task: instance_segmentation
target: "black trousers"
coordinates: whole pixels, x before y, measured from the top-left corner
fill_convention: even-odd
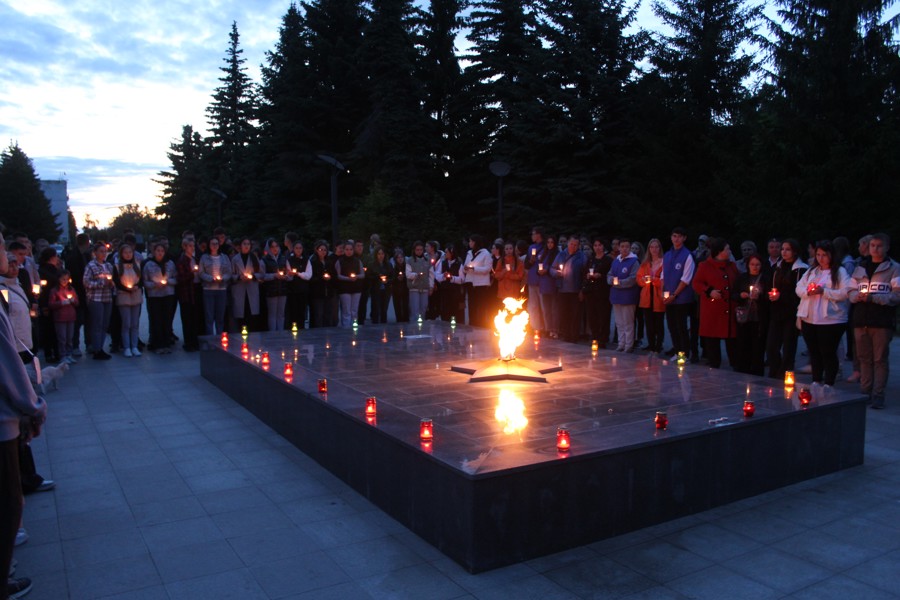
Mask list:
[[[381,284],[382,285],[372,288],[369,293],[371,301],[371,320],[373,324],[382,324],[387,322],[387,314],[389,303],[391,298],[389,293],[385,286]]]
[[[664,326],[665,312],[655,312],[652,308],[644,308],[639,311],[643,313],[646,327],[648,342],[648,350],[651,352],[661,352],[664,338]]]
[[[736,361],[734,365],[736,371],[760,376],[764,375],[764,364],[767,330],[768,326],[767,322],[753,321],[737,324],[737,344]]]
[[[579,325],[579,313],[578,309],[579,301],[577,292],[559,292],[557,299],[557,308],[559,316],[560,336],[565,341],[573,343],[577,342]]]
[[[0,442],[0,573],[8,574],[13,552],[15,539],[23,509],[23,502],[18,453],[19,443],[18,438],[6,441]],[[4,587],[0,597],[6,598],[6,591]]]
[[[721,349],[721,342],[724,341],[729,363],[733,368],[736,361],[736,338],[719,338],[703,337],[705,354],[708,361],[709,367],[717,369],[721,367],[722,358]]]
[[[287,295],[285,328],[291,328],[295,322],[299,329],[304,329],[307,320],[308,304],[308,293],[291,293]]]
[[[673,303],[666,306],[666,319],[673,346],[676,352],[683,352],[687,354],[690,350],[691,342],[691,335],[688,326],[688,318],[693,314],[696,303],[677,304]]]
[[[204,321],[200,288],[197,286],[194,295],[193,301],[189,303],[184,302],[180,302],[180,316],[183,334],[183,344],[186,349],[194,350],[199,348],[199,342],[198,337],[204,330]]]
[[[171,337],[171,325],[172,307],[176,301],[174,295],[159,297],[148,297],[148,313],[150,329],[150,346],[152,350],[156,350],[170,346],[172,342]]]
[[[783,380],[785,371],[793,371],[794,369],[798,335],[798,331],[795,324],[797,319],[793,316],[787,317],[771,318],[768,329],[766,349],[769,368],[769,377]]]
[[[599,347],[605,347],[609,343],[610,329],[610,322],[612,310],[612,306],[607,295],[596,293],[585,293],[585,307],[590,334],[592,339],[598,341]]]
[[[841,337],[846,331],[846,324],[812,324],[803,321],[801,324],[803,337],[807,345],[810,361],[813,382],[823,383],[834,386],[839,367],[838,348]]]

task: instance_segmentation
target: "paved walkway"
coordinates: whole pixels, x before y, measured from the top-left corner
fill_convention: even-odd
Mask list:
[[[895,342],[887,411],[868,411],[865,465],[609,540],[483,574],[473,576],[401,526],[289,444],[199,376],[198,354],[146,355],[138,359],[86,360],[75,366],[48,399],[51,413],[44,435],[33,442],[40,473],[59,482],[55,491],[29,496],[24,518],[31,540],[16,550],[20,575],[34,579],[30,600],[101,598],[157,600],[430,598],[441,599],[673,598],[752,599],[775,598],[846,599],[900,598],[900,348]]]

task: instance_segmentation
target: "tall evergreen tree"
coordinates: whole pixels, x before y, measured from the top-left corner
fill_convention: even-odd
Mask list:
[[[513,170],[507,180],[504,202],[507,214],[530,220],[528,206],[542,206],[548,198],[541,168],[548,154],[543,141],[558,121],[561,111],[550,103],[551,92],[547,84],[548,55],[538,34],[537,12],[534,3],[511,0],[483,0],[475,3],[468,24],[471,30],[469,38],[473,45],[471,53],[465,57],[472,63],[464,71],[466,82],[463,99],[467,116],[462,126],[469,137],[466,143],[480,152],[458,165],[474,186],[468,201],[481,200],[481,209],[467,225],[486,231],[495,220],[497,199],[493,192],[496,186],[487,166],[495,158],[509,163]]]
[[[602,223],[607,232],[624,224],[617,214],[628,198],[626,182],[622,181],[622,157],[628,153],[631,139],[630,130],[628,85],[636,72],[636,64],[643,58],[648,36],[643,32],[625,34],[634,22],[636,11],[624,0],[546,0],[543,5],[544,23],[541,35],[547,42],[551,56],[548,80],[554,93],[552,103],[562,109],[552,138],[543,141],[553,148],[547,155],[544,171],[551,194],[554,212],[566,216],[560,224],[568,228],[583,227],[583,223]]]
[[[62,232],[56,222],[50,207],[50,202],[41,189],[40,182],[33,167],[33,163],[16,142],[0,153],[0,213],[3,223],[9,230],[26,232],[31,239],[43,238],[55,243]]]
[[[171,165],[171,170],[160,171],[155,181],[163,186],[160,203],[154,212],[165,219],[167,230],[170,236],[179,236],[184,230],[203,226],[210,230],[219,224],[220,217],[219,209],[222,198],[204,187],[206,180],[203,161],[205,144],[199,133],[195,132],[191,125],[184,125],[180,139],[171,143],[167,156]]]
[[[897,223],[900,215],[893,200],[900,180],[898,101],[900,62],[890,24],[882,23],[886,8],[894,2],[886,0],[780,0],[779,20],[770,23],[775,39],[770,49],[774,70],[762,93],[754,164],[761,176],[756,194],[760,201],[746,205],[746,222],[760,221],[774,205],[779,207],[780,225],[790,233],[806,231],[833,232],[835,215],[842,214],[843,232],[854,236],[869,231],[874,214],[884,223]]]
[[[224,74],[218,80],[222,83],[215,91],[206,112],[211,132],[206,141],[209,147],[205,157],[209,186],[221,190],[228,198],[226,215],[233,212],[247,227],[255,212],[246,194],[251,165],[249,161],[248,148],[255,140],[255,92],[253,84],[247,74],[237,24],[233,22],[229,37],[229,43],[221,70]],[[223,216],[224,221],[230,220]]]

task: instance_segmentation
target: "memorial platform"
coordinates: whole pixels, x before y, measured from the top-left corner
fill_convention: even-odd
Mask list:
[[[800,405],[797,387],[788,393],[780,382],[694,366],[679,369],[673,362],[654,357],[602,351],[593,357],[588,347],[555,341],[527,342],[517,353],[521,359],[564,367],[546,374],[547,382],[485,381],[470,384],[468,375],[451,371],[452,365],[497,359],[496,337],[488,330],[429,322],[417,324],[367,325],[356,330],[323,329],[249,335],[247,358],[241,356],[242,337],[231,334],[226,350],[216,338],[207,338],[201,356],[201,373],[269,426],[411,530],[472,572],[479,572],[635,530],[863,463],[866,399],[854,394],[815,389],[810,405]],[[528,424],[519,431],[507,434],[495,413],[501,392],[522,399]],[[434,440],[427,444],[418,439],[421,418],[434,419]],[[558,452],[555,431],[562,426],[571,433],[571,450]],[[668,412],[668,429],[656,430],[653,419],[659,409]],[[377,417],[366,420],[365,399],[377,397]],[[745,398],[755,401],[756,415],[746,419],[741,411]],[[283,362],[294,363],[292,382],[284,381]],[[270,370],[262,369],[262,353],[269,352]],[[327,379],[327,394],[318,392],[318,379]]]

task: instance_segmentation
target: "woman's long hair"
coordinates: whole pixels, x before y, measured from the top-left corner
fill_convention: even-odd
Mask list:
[[[816,252],[821,250],[827,253],[829,257],[829,265],[832,287],[836,289],[838,287],[840,279],[839,272],[841,267],[840,263],[836,263],[836,254],[832,242],[828,240],[821,240],[815,243]],[[816,261],[815,270],[821,270],[817,260]]]

